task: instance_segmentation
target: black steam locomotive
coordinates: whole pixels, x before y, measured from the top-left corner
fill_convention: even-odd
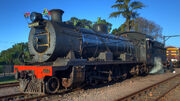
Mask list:
[[[29,63],[22,66],[18,65],[15,65],[14,68],[16,75],[16,79],[18,79],[20,84],[20,90],[26,93],[56,93],[58,90],[71,88],[80,86],[84,83],[89,84],[96,84],[100,82],[108,82],[120,79],[125,79],[129,75],[136,75],[147,74],[151,69],[154,65],[155,58],[159,58],[161,63],[165,63],[165,52],[164,45],[158,42],[153,40],[151,36],[141,33],[137,32],[128,32],[120,33],[118,37],[108,33],[106,25],[100,24],[95,24],[92,29],[79,28],[65,22],[62,22],[62,15],[64,11],[58,9],[54,9],[50,11],[51,15],[51,21],[43,19],[41,13],[32,12],[30,16],[32,23],[28,25],[31,28],[28,45],[30,54],[32,57],[32,61]]]

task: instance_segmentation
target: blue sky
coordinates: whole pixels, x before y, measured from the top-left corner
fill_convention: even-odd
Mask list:
[[[11,47],[13,44],[21,42],[27,42],[30,29],[29,30],[27,22],[24,17],[24,13],[35,11],[40,12],[42,12],[44,8],[47,8],[48,10],[53,9],[61,9],[65,11],[63,18],[64,21],[68,20],[72,17],[76,17],[82,19],[84,18],[92,21],[96,21],[98,17],[105,19],[109,22],[113,24],[113,28],[118,28],[123,22],[124,24],[125,19],[121,17],[117,18],[109,18],[109,14],[114,11],[116,11],[116,9],[112,9],[111,6],[116,3],[114,2],[117,0],[0,0],[0,51],[4,50]],[[139,10],[140,16],[152,21],[153,21],[158,24],[163,28],[163,35],[180,35],[180,5],[180,1],[178,0],[139,0],[142,2],[147,6],[143,9]],[[166,43],[166,45],[172,45],[178,47],[180,47],[180,37],[175,37],[177,38],[170,38]]]

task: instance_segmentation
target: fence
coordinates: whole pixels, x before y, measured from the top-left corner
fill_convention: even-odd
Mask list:
[[[0,77],[7,76],[9,76],[14,75],[13,70],[14,72],[14,66],[12,65],[0,65]]]

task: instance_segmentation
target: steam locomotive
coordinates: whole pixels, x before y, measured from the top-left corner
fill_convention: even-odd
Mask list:
[[[119,34],[119,36],[115,36],[109,33],[108,35],[107,26],[102,24],[95,24],[92,29],[88,29],[76,27],[72,25],[62,21],[62,16],[64,11],[57,9],[53,9],[50,11],[51,15],[51,20],[47,20],[42,18],[42,14],[35,12],[31,12],[30,18],[32,22],[29,26],[31,29],[29,36],[28,46],[30,55],[32,56],[32,61],[23,65],[15,65],[14,70],[16,79],[19,80],[20,86],[20,90],[25,93],[36,93],[41,94],[48,93],[50,94],[58,92],[59,90],[72,88],[77,87],[85,83],[94,85],[100,82],[106,82],[115,81],[120,79],[124,79],[130,75],[138,75],[147,74],[151,70],[154,65],[155,58],[159,58],[161,63],[165,63],[166,59],[166,55],[164,45],[156,41],[150,36],[142,33],[136,32],[124,32]]]

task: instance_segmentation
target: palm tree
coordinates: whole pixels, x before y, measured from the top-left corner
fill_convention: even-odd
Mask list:
[[[115,5],[114,5],[110,8],[116,8],[119,10],[116,12],[111,13],[109,17],[112,18],[110,17],[115,17],[115,18],[120,16],[121,14],[125,19],[126,17],[125,25],[126,23],[127,31],[130,31],[132,24],[133,20],[131,20],[135,18],[139,15],[136,10],[139,9],[143,8],[144,6],[142,2],[138,1],[129,2],[132,0],[117,0]]]

